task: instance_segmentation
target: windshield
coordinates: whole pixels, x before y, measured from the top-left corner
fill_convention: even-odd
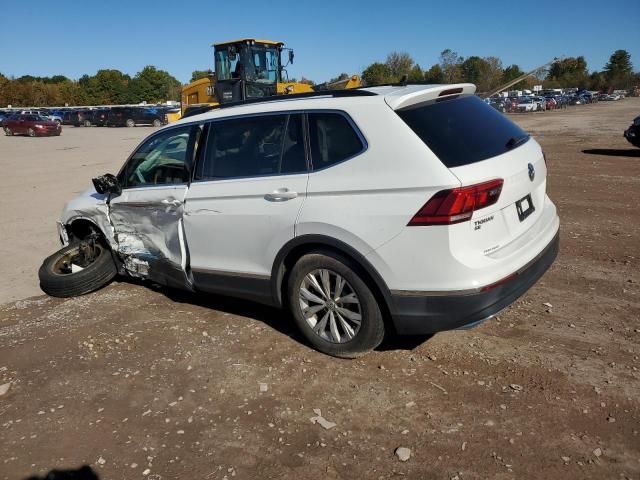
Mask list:
[[[280,52],[278,48],[270,46],[258,45],[247,46],[245,45],[238,45],[235,52],[230,53],[230,47],[222,47],[214,52],[215,62],[216,78],[219,80],[244,79],[251,82],[266,83],[275,83],[279,80],[280,60]]]

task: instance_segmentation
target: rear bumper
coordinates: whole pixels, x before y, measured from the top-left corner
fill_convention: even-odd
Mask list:
[[[427,293],[422,294],[413,292],[401,293],[391,292],[391,315],[398,334],[427,334],[464,327],[468,327],[494,316],[514,302],[536,283],[554,262],[559,250],[559,230],[553,239],[535,259],[524,267],[512,279],[485,292],[459,292],[447,295]]]

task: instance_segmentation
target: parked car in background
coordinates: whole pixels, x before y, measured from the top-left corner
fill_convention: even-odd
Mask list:
[[[62,122],[62,114],[57,111],[50,109],[43,109],[39,110],[40,117],[41,116],[45,117],[59,124],[63,123]]]
[[[517,112],[531,112],[536,111],[538,106],[536,102],[530,97],[520,97],[517,104]]]
[[[546,96],[545,99],[546,110],[552,110],[556,109],[558,104],[554,96]]]
[[[167,123],[165,114],[163,110],[157,107],[112,107],[109,112],[107,123],[108,126],[131,127],[138,125],[151,125],[159,127]]]
[[[85,126],[92,126],[90,125],[99,126],[106,126],[108,121],[109,109],[107,108],[99,108],[90,110],[85,116]]]
[[[10,116],[14,114],[12,113],[4,110],[0,110],[0,126],[1,126],[3,121]]]
[[[73,124],[75,120],[75,114],[76,110],[74,109],[69,109],[71,110],[67,110],[63,113],[62,124],[65,125],[73,125]]]
[[[545,98],[540,96],[535,96],[537,97],[533,97],[533,99],[537,105],[537,110],[545,111],[547,109],[546,100]]]
[[[633,120],[632,125],[628,129],[624,131],[624,136],[628,142],[635,146],[640,148],[640,115]]]
[[[3,128],[7,136],[11,136],[15,134],[25,134],[31,137],[40,136],[50,136],[54,135],[59,136],[62,128],[59,124],[39,115],[23,114],[18,114],[12,116],[3,122]]]
[[[511,106],[510,101],[503,97],[493,97],[489,99],[488,104],[500,112],[505,113],[509,111]]]

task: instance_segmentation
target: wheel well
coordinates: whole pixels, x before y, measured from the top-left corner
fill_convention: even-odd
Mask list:
[[[93,233],[97,233],[103,240],[105,236],[98,226],[94,223],[88,220],[84,219],[77,219],[70,224],[66,225],[66,230],[70,240],[73,239],[83,240]]]
[[[389,293],[383,281],[364,257],[360,258],[358,253],[349,253],[346,248],[319,242],[310,242],[294,246],[286,254],[276,269],[275,276],[271,276],[276,280],[276,304],[282,306],[286,304],[287,300],[287,295],[286,293],[289,274],[297,261],[304,255],[314,252],[333,252],[352,261],[357,268],[357,272],[370,289],[376,299],[380,299],[378,303],[380,307],[387,331],[396,331],[391,316],[389,305]],[[376,280],[374,274],[379,277]]]

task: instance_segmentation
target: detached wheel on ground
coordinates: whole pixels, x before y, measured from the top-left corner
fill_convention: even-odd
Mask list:
[[[94,291],[107,285],[117,274],[117,268],[112,257],[110,250],[95,239],[90,239],[72,243],[45,259],[38,272],[41,289],[49,295],[56,297],[69,297],[82,295]]]
[[[135,127],[135,121],[132,119],[127,119],[126,122],[126,126],[129,127]]]
[[[333,356],[345,358],[354,358],[369,352],[381,343],[385,334],[384,323],[380,308],[370,288],[358,273],[361,269],[347,258],[329,251],[324,251],[303,255],[293,267],[288,284],[288,298],[290,309],[299,328],[308,341],[319,351]]]

